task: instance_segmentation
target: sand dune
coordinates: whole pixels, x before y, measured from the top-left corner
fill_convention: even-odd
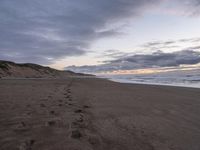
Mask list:
[[[4,61],[0,60],[0,78],[66,78],[70,76],[85,76],[85,74],[70,72],[72,71],[62,71],[50,68],[51,67],[45,67],[40,65],[27,63],[23,64],[13,63],[15,62]],[[88,75],[86,76],[90,76],[92,75]]]

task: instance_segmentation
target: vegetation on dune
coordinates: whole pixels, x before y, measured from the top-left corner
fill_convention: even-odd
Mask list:
[[[0,62],[0,69],[7,70],[9,69],[7,64],[3,62]]]
[[[17,75],[16,73],[17,77],[18,75],[19,70],[23,77],[23,72],[28,74],[27,69],[30,69],[28,70],[30,74],[31,75],[24,75],[28,78],[29,77],[35,77],[33,78],[39,77],[39,78],[46,75],[48,76],[57,77],[74,76],[72,75],[81,76],[93,76],[91,75],[79,73],[75,73],[71,71],[64,71],[58,70],[48,67],[35,64],[29,63],[27,63],[21,64],[8,61],[0,60],[0,74],[7,76],[15,76],[15,74],[17,71]],[[30,71],[31,70],[36,72],[32,72],[32,75]]]
[[[30,68],[39,72],[42,72],[40,71],[44,70],[45,67],[39,65],[28,63],[24,64],[16,64],[20,67],[25,67]]]
[[[22,64],[17,64],[13,62],[5,61],[1,61],[0,59],[0,69],[7,70],[9,69],[9,65],[13,66],[22,67],[31,68],[39,72],[43,70],[44,72],[44,69],[47,73],[47,71],[52,73],[56,71],[55,70],[50,68],[51,67],[45,67],[35,64],[28,63]]]

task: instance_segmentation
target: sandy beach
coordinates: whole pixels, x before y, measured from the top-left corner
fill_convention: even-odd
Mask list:
[[[22,79],[0,80],[0,150],[200,150],[200,89],[163,86],[129,84],[125,84],[113,82],[104,79],[88,78],[71,78],[67,79]]]

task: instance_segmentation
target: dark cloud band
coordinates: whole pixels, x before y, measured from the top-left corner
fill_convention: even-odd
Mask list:
[[[165,53],[160,51],[152,54],[146,55],[134,55],[121,58],[108,62],[106,64],[95,66],[82,66],[80,67],[72,66],[65,68],[78,72],[87,72],[94,73],[111,71],[124,70],[144,69],[146,68],[165,67],[176,67],[182,65],[191,65],[200,63],[200,53],[199,51],[189,50],[181,50],[183,51],[179,51],[171,53]]]

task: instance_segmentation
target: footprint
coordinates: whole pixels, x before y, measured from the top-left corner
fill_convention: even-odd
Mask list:
[[[14,131],[19,132],[24,132],[28,131],[29,128],[28,128],[26,124],[22,121],[23,122],[21,122],[15,126]]]
[[[82,113],[83,111],[84,110],[78,109],[73,112],[78,113]]]
[[[75,139],[80,139],[82,136],[81,132],[79,130],[76,130],[72,131],[71,137]]]
[[[63,106],[61,105],[63,104],[58,104],[59,107]]]
[[[81,118],[79,119],[78,119],[73,122],[72,123],[72,128],[80,129],[81,128],[86,128],[86,124],[85,124],[83,119]]]
[[[80,118],[76,119],[77,122],[83,122],[84,120],[82,115],[81,114]]]
[[[67,102],[65,102],[65,106],[66,105],[72,106],[74,104]]]
[[[47,124],[49,126],[55,126],[56,125],[56,121],[55,121],[51,120],[53,121],[48,121]]]
[[[40,107],[46,107],[45,104],[42,103],[41,105],[40,103]]]
[[[90,108],[90,106],[86,105],[84,105],[83,108]]]
[[[66,98],[70,98],[70,95],[67,95]]]
[[[50,110],[50,114],[55,114],[55,111],[52,110],[51,112]]]
[[[88,138],[88,142],[92,145],[100,145],[100,143],[101,143],[99,138],[95,136],[91,136]]]
[[[26,125],[22,120],[21,124],[24,128]]]
[[[34,145],[35,141],[36,140],[30,139],[32,140],[28,140],[24,142],[20,145],[19,150],[32,150],[32,146]]]
[[[79,122],[75,121],[76,122],[72,122],[72,128],[77,128],[75,129],[80,128],[78,129],[82,128],[86,128],[86,126],[83,122]]]

